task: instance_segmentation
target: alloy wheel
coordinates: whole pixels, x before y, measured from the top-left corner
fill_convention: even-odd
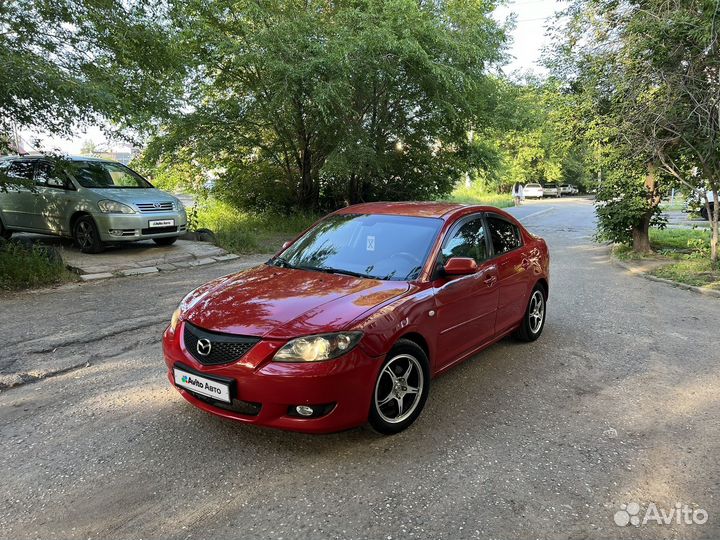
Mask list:
[[[543,324],[545,307],[544,296],[540,290],[536,290],[531,297],[528,313],[528,322],[530,331],[534,334],[539,332]]]
[[[379,415],[384,421],[394,424],[399,423],[411,416],[419,404],[424,385],[424,374],[419,361],[414,356],[407,354],[401,354],[392,358],[384,367],[377,381],[374,394],[375,406]]]
[[[82,221],[78,224],[77,231],[77,240],[80,248],[88,248],[92,246],[94,241],[94,232],[91,225],[86,221]]]

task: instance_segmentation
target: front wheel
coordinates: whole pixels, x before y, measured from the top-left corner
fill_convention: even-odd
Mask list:
[[[97,227],[92,217],[86,215],[79,218],[76,222],[73,229],[73,238],[76,244],[80,249],[82,253],[94,254],[99,253],[103,250],[103,245],[101,241]]]
[[[395,434],[409,427],[421,413],[428,396],[430,383],[429,362],[427,356],[421,347],[409,340],[400,339],[387,356],[375,383],[369,417],[369,421],[374,430],[382,434]]]
[[[521,326],[517,330],[516,335],[521,341],[532,342],[539,338],[543,330],[546,316],[546,298],[544,290],[540,285],[536,285],[531,294]]]

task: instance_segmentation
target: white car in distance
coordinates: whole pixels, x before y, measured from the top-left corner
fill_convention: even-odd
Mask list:
[[[540,184],[536,183],[530,183],[525,185],[523,189],[523,193],[525,198],[542,198],[544,194],[544,189]]]

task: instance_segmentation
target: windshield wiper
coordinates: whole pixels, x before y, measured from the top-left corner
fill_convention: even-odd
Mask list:
[[[320,267],[315,269],[327,273],[335,274],[348,275],[348,276],[364,278],[371,279],[379,279],[370,275],[343,269],[339,269],[328,267]]]
[[[307,265],[292,265],[286,260],[280,257],[275,257],[270,261],[273,265],[285,268],[302,270],[320,272],[332,274],[345,275],[362,278],[373,279],[379,279],[377,277],[353,271],[328,267],[319,267]]]

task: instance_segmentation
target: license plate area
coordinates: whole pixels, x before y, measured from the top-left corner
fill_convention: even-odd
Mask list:
[[[149,220],[148,224],[149,228],[164,227],[170,227],[175,226],[175,219],[160,219],[158,220]]]
[[[196,394],[226,403],[232,403],[232,379],[201,375],[182,366],[175,366],[173,369],[173,377],[175,385]]]

